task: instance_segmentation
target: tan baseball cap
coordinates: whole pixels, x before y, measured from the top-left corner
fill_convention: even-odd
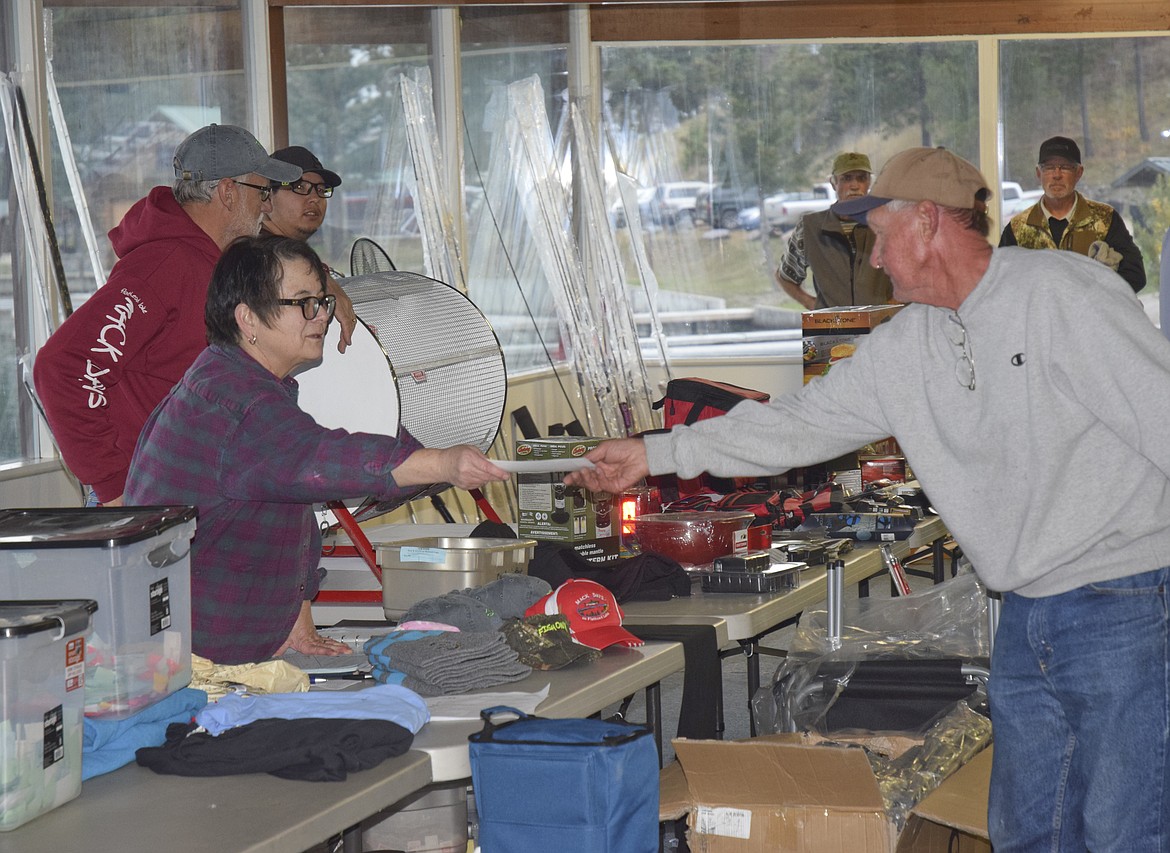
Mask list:
[[[987,183],[977,168],[966,160],[943,148],[920,147],[905,150],[890,158],[874,182],[869,196],[838,203],[831,207],[834,213],[864,221],[865,213],[896,199],[915,201],[931,201],[943,206],[970,210],[990,198],[991,192]]]
[[[855,152],[846,152],[840,154],[835,158],[832,169],[832,175],[837,176],[852,171],[864,171],[872,174],[873,172],[870,161],[867,155]]]

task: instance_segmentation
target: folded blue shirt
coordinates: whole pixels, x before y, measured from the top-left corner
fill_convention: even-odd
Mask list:
[[[364,689],[336,692],[317,692],[256,695],[228,694],[200,711],[195,717],[196,723],[213,735],[261,719],[297,719],[316,718],[339,719],[379,719],[393,722],[415,734],[429,721],[429,711],[423,699],[415,692],[397,685],[379,684]]]
[[[135,760],[135,752],[142,747],[157,747],[166,743],[166,728],[173,723],[188,723],[196,713],[208,704],[207,692],[189,687],[179,690],[136,713],[121,720],[107,720],[84,717],[83,725],[82,781],[112,771]]]

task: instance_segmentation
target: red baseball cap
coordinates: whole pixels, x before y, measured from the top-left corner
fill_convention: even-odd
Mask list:
[[[567,619],[572,636],[577,643],[596,649],[603,649],[615,644],[631,647],[644,645],[644,641],[622,628],[622,612],[613,593],[601,584],[587,579],[570,579],[536,602],[526,611],[526,615],[548,614],[563,614]]]

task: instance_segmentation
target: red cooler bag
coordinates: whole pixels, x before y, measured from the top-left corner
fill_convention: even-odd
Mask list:
[[[664,398],[654,403],[654,408],[662,408],[664,428],[669,429],[678,424],[689,425],[701,420],[722,415],[744,400],[753,400],[766,404],[771,398],[767,393],[734,385],[696,377],[669,380]],[[698,494],[710,493],[723,495],[745,488],[753,482],[753,478],[720,478],[705,474],[695,479],[685,480],[672,475],[649,478],[651,483],[660,489],[664,503]]]

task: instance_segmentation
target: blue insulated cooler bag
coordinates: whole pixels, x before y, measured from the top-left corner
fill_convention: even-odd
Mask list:
[[[483,710],[484,729],[470,736],[469,752],[482,853],[525,853],[550,849],[562,853],[656,853],[658,846],[659,774],[658,753],[649,727],[592,719],[549,719],[526,715],[515,709],[501,706]],[[493,724],[493,714],[516,714],[518,719]]]

